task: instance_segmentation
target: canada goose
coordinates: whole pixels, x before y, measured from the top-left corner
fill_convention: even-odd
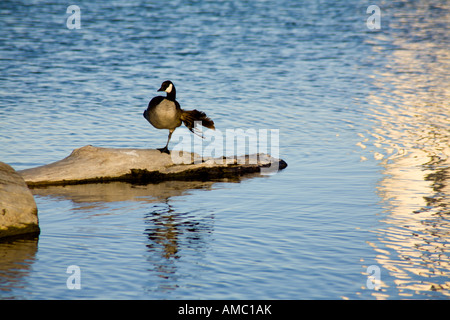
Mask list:
[[[159,96],[154,97],[149,103],[148,108],[144,111],[143,115],[156,129],[169,129],[169,134],[166,146],[162,148],[157,148],[163,153],[171,154],[168,148],[169,142],[174,131],[178,127],[183,123],[190,131],[194,133],[195,122],[199,121],[203,126],[215,130],[214,123],[211,119],[207,117],[205,113],[197,110],[192,110],[190,111],[181,109],[180,105],[176,100],[176,90],[174,84],[170,81],[164,81],[161,86],[157,91],[163,91],[167,93],[167,97]]]

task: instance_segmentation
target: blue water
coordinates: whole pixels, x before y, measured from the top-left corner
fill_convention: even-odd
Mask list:
[[[169,182],[158,185],[134,186],[120,183],[34,190],[41,230],[40,238],[0,243],[0,299],[449,299],[450,123],[448,1],[396,1],[373,3],[381,7],[381,28],[373,31],[366,26],[368,1],[179,1],[75,2],[81,8],[81,29],[68,29],[67,1],[1,1],[0,5],[0,160],[19,170],[46,164],[65,158],[73,149],[88,145],[119,148],[154,148],[164,146],[168,132],[153,129],[141,115],[163,80],[171,79],[177,87],[177,98],[183,108],[204,110],[220,130],[232,129],[279,130],[279,156],[290,166],[274,175],[216,182]],[[192,137],[192,145],[201,145],[201,139],[180,128],[175,132],[170,148],[179,148],[182,138]],[[81,289],[68,289],[68,266],[79,266]],[[380,282],[370,287],[373,267]]]

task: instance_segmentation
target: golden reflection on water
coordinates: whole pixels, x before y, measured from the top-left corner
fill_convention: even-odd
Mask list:
[[[450,91],[450,53],[446,29],[432,25],[444,21],[450,21],[449,10],[436,11],[420,1],[409,16],[403,11],[393,18],[392,29],[388,34],[381,32],[370,36],[375,53],[385,55],[387,63],[373,78],[376,88],[368,99],[371,118],[375,121],[372,130],[358,145],[371,152],[383,167],[384,178],[378,184],[378,192],[386,209],[383,219],[384,226],[376,231],[379,242],[370,244],[376,252],[376,261],[390,273],[399,296],[403,298],[423,296],[427,298],[439,298],[450,297]],[[372,294],[378,298],[385,298],[389,290],[383,281],[382,289]]]

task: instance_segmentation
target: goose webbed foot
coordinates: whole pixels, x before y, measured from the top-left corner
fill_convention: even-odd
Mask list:
[[[156,149],[158,150],[162,153],[165,153],[170,155],[170,152],[167,146],[163,147],[165,148],[160,148]]]

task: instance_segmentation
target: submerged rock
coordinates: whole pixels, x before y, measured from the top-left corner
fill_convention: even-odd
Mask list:
[[[0,161],[0,238],[32,233],[39,233],[37,207],[32,194],[24,180],[12,167]]]
[[[283,160],[277,159],[265,154],[258,154],[247,156],[227,158],[202,158],[198,154],[180,151],[172,151],[170,155],[162,153],[158,150],[150,149],[100,148],[89,145],[75,150],[67,157],[59,161],[39,167],[18,171],[30,187],[37,187],[41,186],[122,181],[136,183],[154,183],[169,180],[198,180],[205,181],[226,178],[234,178],[245,174],[259,172],[263,174],[270,174],[284,168],[288,165]]]

